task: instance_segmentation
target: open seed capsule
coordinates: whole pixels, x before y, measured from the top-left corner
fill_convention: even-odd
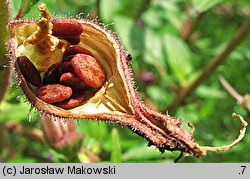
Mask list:
[[[158,147],[160,151],[170,150],[171,151],[178,150],[182,152],[189,153],[197,157],[205,155],[207,151],[224,151],[229,149],[236,145],[244,136],[246,129],[246,123],[240,116],[234,115],[241,120],[242,126],[240,136],[231,144],[226,146],[213,148],[211,147],[201,147],[195,142],[190,133],[186,131],[181,127],[182,121],[174,118],[166,114],[162,114],[144,105],[140,99],[135,89],[130,66],[128,62],[131,58],[124,50],[122,46],[114,34],[103,26],[93,21],[85,19],[79,19],[65,18],[53,20],[52,21],[45,4],[41,3],[38,7],[41,13],[41,18],[36,21],[30,20],[31,21],[15,20],[9,24],[9,30],[12,37],[8,42],[9,48],[11,52],[10,57],[15,64],[15,69],[22,88],[29,101],[40,111],[47,114],[61,118],[92,119],[113,122],[126,126],[149,141],[149,145],[154,145]],[[55,105],[59,98],[63,100],[70,99],[71,93],[70,87],[62,87],[58,83],[56,88],[49,86],[44,86],[37,88],[31,87],[27,82],[33,82],[24,74],[28,71],[23,72],[16,59],[25,56],[32,62],[42,77],[46,73],[52,65],[62,65],[66,49],[73,45],[61,38],[69,38],[81,36],[78,46],[91,52],[92,56],[85,54],[76,54],[72,60],[72,65],[77,75],[88,85],[96,89],[87,93],[93,96],[88,96],[82,103],[78,103],[70,109],[63,109]],[[45,89],[46,95],[43,95],[42,89]],[[53,93],[50,96],[48,92]]]

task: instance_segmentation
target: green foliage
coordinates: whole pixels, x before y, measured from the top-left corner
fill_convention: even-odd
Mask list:
[[[186,0],[168,1],[154,0],[145,8],[141,11],[144,0],[131,1],[127,0],[118,1],[110,0],[85,0],[81,1],[57,0],[44,0],[50,12],[55,12],[55,16],[60,17],[67,15],[75,16],[80,13],[84,13],[83,18],[89,14],[90,19],[99,16],[100,21],[106,24],[115,23],[108,27],[115,32],[128,52],[134,57],[131,63],[140,95],[148,105],[165,113],[169,106],[177,99],[178,89],[189,84],[201,73],[203,69],[220,51],[228,42],[250,12],[250,1],[206,0],[191,0],[190,15],[192,23],[202,12],[203,15],[196,28],[192,30],[188,40],[183,39],[181,35],[186,19]],[[94,156],[98,156],[96,162],[171,162],[178,157],[179,152],[167,152],[162,154],[154,147],[147,147],[146,141],[126,128],[122,128],[116,125],[92,121],[78,121],[77,129],[84,134],[80,141],[81,146],[77,152],[77,158],[71,158],[69,153],[77,149],[70,149],[66,152],[54,149],[47,145],[42,145],[24,136],[14,134],[7,130],[0,130],[0,162],[89,162]],[[230,116],[233,112],[240,113],[249,123],[249,116],[245,110],[241,108],[234,98],[228,94],[224,87],[219,83],[219,76],[223,75],[228,82],[242,95],[249,93],[250,73],[250,38],[246,37],[245,41],[233,51],[226,61],[215,70],[209,78],[200,85],[191,95],[187,97],[185,105],[178,107],[175,114],[169,114],[184,120],[183,128],[188,129],[185,123],[190,122],[196,127],[194,135],[196,141],[203,145],[219,146],[228,144],[237,137],[240,126],[239,122]],[[4,128],[5,121],[15,121],[23,126],[41,129],[36,111],[29,114],[30,105],[23,103],[23,98],[18,98],[21,94],[19,89],[12,87],[5,99],[0,105],[0,129]],[[209,153],[204,157],[199,158],[189,157],[183,158],[179,162],[250,162],[249,146],[250,142],[250,136],[248,132],[243,141],[233,149],[222,153]],[[36,4],[25,12],[24,18],[35,18],[39,16]],[[20,6],[20,0],[11,0],[12,18],[18,13]],[[151,72],[155,78],[152,84],[146,84],[141,72]],[[29,116],[33,117],[29,123]],[[100,2],[99,7],[96,2]]]
[[[206,11],[216,5],[222,2],[224,0],[192,0],[193,5],[196,10],[203,11],[203,12]]]
[[[121,161],[121,142],[119,137],[118,130],[115,128],[113,128],[112,131],[112,147],[111,158],[111,162],[118,163],[122,162]]]
[[[0,1],[0,27],[1,31],[0,36],[0,103],[6,93],[9,81],[9,78],[11,70],[8,67],[8,58],[6,57],[7,51],[6,42],[9,36],[7,32],[7,26],[9,17],[8,8],[8,4],[4,1]]]

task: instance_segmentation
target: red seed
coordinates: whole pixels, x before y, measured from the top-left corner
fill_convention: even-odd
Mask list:
[[[98,88],[102,86],[106,80],[106,74],[104,69],[101,63],[97,61],[94,57],[84,54],[78,54],[74,56],[71,61],[73,67],[78,77],[82,79],[87,85],[94,88]]]
[[[93,56],[93,54],[88,50],[79,46],[73,46],[66,48],[66,49],[63,56],[64,58],[69,56],[78,54],[79,53],[87,54],[88,55]]]
[[[42,86],[38,88],[37,87],[36,94],[37,97],[45,102],[50,103],[60,102],[64,100],[69,98],[72,94],[72,89],[70,87],[58,84],[50,84]]]
[[[79,106],[84,100],[84,95],[82,94],[73,94],[70,98],[63,101],[62,102],[54,103],[55,106],[60,107],[65,109],[69,109]]]
[[[18,57],[17,60],[18,65],[25,79],[33,85],[37,87],[41,85],[42,82],[40,74],[36,68],[30,60],[25,56],[20,56],[22,57]]]
[[[64,73],[60,78],[60,83],[65,85],[69,86],[75,90],[78,90],[84,88],[86,86],[82,80],[76,75],[74,73],[66,72],[68,73]]]
[[[72,37],[76,37],[80,35],[83,31],[83,27],[82,26],[77,20],[71,19],[52,19],[51,21],[53,25],[52,34],[52,35],[56,36],[60,38]]]

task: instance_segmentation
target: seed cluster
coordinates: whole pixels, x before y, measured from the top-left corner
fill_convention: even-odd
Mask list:
[[[65,109],[70,109],[78,106],[90,97],[93,96],[98,89],[103,86],[106,80],[106,73],[103,66],[93,55],[90,51],[77,45],[80,40],[80,35],[83,31],[81,24],[74,20],[69,20],[65,21],[59,19],[55,19],[51,21],[53,24],[52,34],[60,39],[67,40],[70,44],[64,52],[62,62],[59,64],[53,64],[44,75],[40,74],[39,72],[33,64],[32,61],[25,56],[18,57],[17,61],[20,69],[25,79],[36,88],[35,93],[38,98],[43,101]],[[79,39],[78,41],[74,39]],[[43,79],[40,77],[43,76]]]

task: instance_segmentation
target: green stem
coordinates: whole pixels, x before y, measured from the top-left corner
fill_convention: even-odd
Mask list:
[[[10,77],[10,73],[11,69],[9,67],[9,61],[6,55],[7,53],[7,49],[6,42],[9,36],[7,29],[8,22],[9,18],[9,7],[8,9],[9,2],[7,1],[1,0],[0,3],[0,27],[1,31],[0,36],[0,100],[1,102],[7,90],[9,82]]]

